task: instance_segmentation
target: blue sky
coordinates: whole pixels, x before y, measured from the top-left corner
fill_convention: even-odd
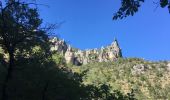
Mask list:
[[[82,49],[100,48],[101,46],[105,46],[111,44],[115,37],[117,38],[122,49],[123,55],[125,57],[136,57],[143,58],[149,60],[170,60],[170,15],[167,9],[157,8],[155,11],[156,6],[153,2],[153,0],[148,0],[144,3],[139,11],[135,16],[126,18],[126,19],[114,21],[112,19],[113,13],[119,8],[120,4],[120,0],[38,0],[38,3],[49,5],[49,8],[44,6],[39,6],[40,14],[44,21],[44,23],[56,23],[65,22],[59,28],[54,31],[60,38],[64,39],[74,47]]]

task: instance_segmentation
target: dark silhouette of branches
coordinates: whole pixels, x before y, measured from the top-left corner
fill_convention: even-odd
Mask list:
[[[145,0],[121,0],[121,6],[118,11],[114,14],[113,19],[114,20],[121,19],[125,18],[129,16],[132,16],[139,11],[140,6],[141,8],[142,2],[143,4]],[[157,5],[155,9],[160,6],[162,8],[163,8],[167,7],[169,11],[170,14],[170,1],[166,0],[160,0],[160,1],[155,3],[155,2],[153,3]]]
[[[31,8],[30,5],[39,5],[41,4],[31,3],[22,2],[19,0],[7,0],[5,6],[3,7],[1,1],[0,18],[0,44],[6,53],[7,52],[9,55],[9,65],[7,68],[7,73],[3,87],[2,92],[3,90],[2,100],[7,100],[8,95],[7,97],[6,90],[8,81],[12,78],[12,74],[14,69],[15,69],[15,51],[17,50],[29,48],[32,46],[37,45],[44,42],[48,42],[48,35],[47,37],[48,31],[49,31],[54,28],[52,26],[43,28],[41,27],[40,26],[42,22],[42,21],[39,17],[39,15],[37,11],[37,8]]]

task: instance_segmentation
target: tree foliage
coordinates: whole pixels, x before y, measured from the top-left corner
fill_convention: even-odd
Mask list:
[[[139,7],[140,8],[142,4],[145,0],[121,0],[121,6],[118,11],[114,14],[113,19],[113,20],[122,19],[129,16],[132,16],[139,11]],[[161,5],[159,6],[163,8],[167,7],[169,11],[170,14],[170,1],[166,0],[161,0],[158,2],[155,3]]]
[[[46,29],[41,27],[42,21],[39,17],[39,15],[36,7],[31,7],[29,3],[26,3],[19,0],[7,0],[3,6],[1,1],[0,4],[0,45],[4,51],[4,52],[8,53],[9,57],[9,65],[7,68],[7,73],[4,84],[3,89],[4,93],[2,97],[2,100],[6,100],[6,90],[8,81],[11,79],[13,71],[15,68],[15,57],[17,56],[16,50],[18,53],[19,51],[21,55],[23,51],[30,51],[34,46],[42,44],[44,45],[48,41],[47,30],[50,28],[46,28]]]

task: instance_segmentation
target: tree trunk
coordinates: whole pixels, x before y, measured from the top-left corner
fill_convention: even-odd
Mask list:
[[[43,91],[42,92],[42,100],[45,100],[46,99],[46,95],[48,87],[49,82],[47,82],[44,87]]]
[[[14,67],[14,50],[13,49],[9,51],[9,65],[7,71],[7,75],[6,75],[2,89],[2,100],[8,100],[7,89],[7,85],[9,81],[12,77],[12,75]]]

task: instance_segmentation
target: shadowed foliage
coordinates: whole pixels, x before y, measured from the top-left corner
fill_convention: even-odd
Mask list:
[[[113,20],[122,19],[129,16],[133,16],[137,11],[138,13],[140,6],[141,8],[142,3],[146,0],[121,0],[121,6],[118,11],[114,14],[113,19]],[[161,6],[160,7],[164,8],[167,7],[169,11],[170,14],[170,1],[166,0],[161,0],[157,2],[154,3]]]
[[[42,20],[39,17],[39,15],[36,8],[32,7],[33,8],[29,7],[29,4],[22,2],[19,0],[7,0],[3,6],[1,1],[1,3],[0,8],[1,6],[0,13],[0,45],[4,51],[4,52],[8,54],[9,61],[8,62],[7,73],[3,87],[3,91],[2,100],[6,100],[7,98],[6,90],[7,88],[7,84],[10,79],[12,79],[13,74],[12,76],[14,69],[15,71],[15,60],[17,56],[16,54],[23,54],[22,52],[30,51],[33,47],[37,45],[42,46],[44,45],[43,42],[47,42],[48,40],[47,31],[49,28],[46,29],[41,27]],[[44,46],[45,48],[47,47],[45,46]]]

